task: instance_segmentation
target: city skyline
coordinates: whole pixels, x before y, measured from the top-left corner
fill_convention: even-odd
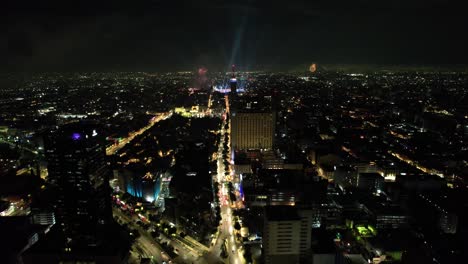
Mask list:
[[[455,0],[405,0],[383,1],[359,0],[200,0],[196,1],[138,0],[86,0],[71,2],[57,0],[4,2],[0,12],[0,117],[0,264],[50,264],[73,263],[115,264],[445,264],[464,263],[468,258],[468,108],[468,39],[465,34],[468,17],[461,3]]]
[[[371,261],[384,264],[450,264],[465,259],[467,206],[467,104],[468,73],[461,71],[422,69],[412,71],[372,67],[369,71],[358,72],[353,69],[331,69],[318,64],[301,72],[241,71],[243,65],[238,65],[225,72],[214,72],[202,67],[197,71],[152,74],[144,72],[91,72],[19,74],[6,75],[0,84],[0,231],[5,232],[1,242],[8,245],[4,262],[49,263],[51,258],[66,261],[94,260],[98,263],[193,263],[202,264],[263,262],[267,264],[327,263],[345,261],[359,264]]]

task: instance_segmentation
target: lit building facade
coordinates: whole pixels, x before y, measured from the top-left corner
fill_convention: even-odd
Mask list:
[[[158,199],[161,189],[161,173],[153,173],[147,172],[146,174],[142,174],[134,173],[126,170],[121,174],[123,174],[121,179],[124,184],[126,192],[135,197],[140,198],[148,202],[153,202]]]
[[[55,220],[55,216],[54,212],[50,211],[42,211],[35,209],[33,209],[31,214],[32,218],[32,222],[33,224],[42,225],[52,226],[53,225],[57,222]]]
[[[270,112],[264,113],[249,113],[240,112],[232,114],[231,125],[231,136],[233,149],[237,150],[260,149],[272,149],[274,136],[274,130],[275,118],[274,114]]]
[[[273,264],[277,263],[286,264],[301,263],[301,259],[305,258],[310,250],[311,240],[312,215],[309,210],[297,210],[297,208],[290,206],[267,206],[265,209],[265,216],[263,238],[263,246],[265,254],[265,263],[269,264]]]

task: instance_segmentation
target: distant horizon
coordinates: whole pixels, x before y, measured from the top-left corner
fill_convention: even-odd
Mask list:
[[[345,72],[350,71],[361,71],[365,72],[372,71],[384,71],[388,70],[395,71],[419,71],[423,70],[428,71],[443,71],[468,72],[468,64],[347,64],[343,63],[335,64],[320,64],[319,62],[313,62],[317,64],[317,71],[341,71]],[[1,74],[11,74],[15,75],[28,74],[48,74],[58,73],[62,74],[83,73],[155,73],[159,74],[170,73],[196,72],[198,68],[203,67],[207,68],[208,74],[213,72],[217,73],[226,72],[230,72],[230,67],[226,66],[224,71],[221,67],[210,68],[203,65],[197,67],[183,68],[163,71],[161,70],[145,69],[147,70],[139,69],[126,69],[78,70],[47,70],[41,71],[37,70],[23,71],[0,71]],[[280,69],[273,66],[243,68],[242,65],[236,65],[238,72],[267,72],[290,73],[308,72],[310,64],[300,64],[286,69]]]

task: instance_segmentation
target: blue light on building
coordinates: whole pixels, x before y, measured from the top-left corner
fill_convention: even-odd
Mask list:
[[[144,175],[140,175],[131,173],[127,173],[125,176],[126,188],[127,193],[135,197],[143,199],[148,202],[152,202],[156,200],[159,196],[161,189],[161,178],[159,172],[155,175],[148,173]]]

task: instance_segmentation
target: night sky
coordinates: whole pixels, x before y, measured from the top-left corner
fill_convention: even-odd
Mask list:
[[[112,71],[116,70],[149,71],[191,70],[202,65],[210,69],[227,69],[229,64],[234,63],[245,69],[275,68],[285,70],[313,62],[321,64],[404,64],[409,65],[468,64],[467,35],[468,16],[458,1],[414,0],[372,1],[368,0],[330,1],[277,1],[241,0],[237,1],[207,0],[192,1],[156,0],[102,0],[60,1],[56,0],[16,1],[10,0],[0,8],[0,46],[1,70],[18,72],[39,71]]]

